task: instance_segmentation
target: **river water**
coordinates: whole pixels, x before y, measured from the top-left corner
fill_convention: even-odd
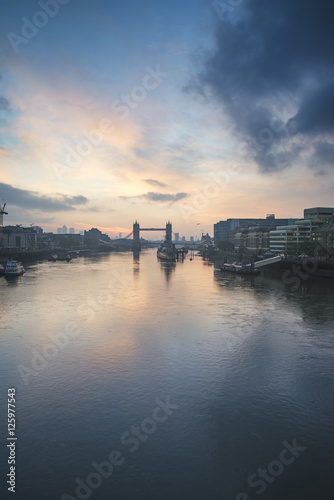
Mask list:
[[[20,278],[0,279],[1,324],[0,329],[1,355],[1,498],[6,498],[7,450],[6,400],[8,387],[16,389],[17,438],[16,445],[16,499],[33,500],[71,499],[122,500],[245,500],[259,498],[265,500],[334,499],[332,472],[334,463],[334,281],[307,279],[293,290],[278,277],[244,277],[225,274],[197,256],[175,264],[158,262],[155,250],[146,250],[137,255],[130,253],[115,253],[54,263],[44,262],[27,266],[27,273]]]

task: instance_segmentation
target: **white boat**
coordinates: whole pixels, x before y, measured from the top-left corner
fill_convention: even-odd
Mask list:
[[[18,276],[24,273],[25,271],[24,267],[23,267],[22,263],[15,261],[8,261],[5,270],[5,276]]]

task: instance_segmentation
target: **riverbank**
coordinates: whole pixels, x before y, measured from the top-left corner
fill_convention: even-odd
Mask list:
[[[306,276],[311,276],[323,278],[329,278],[334,279],[334,260],[332,259],[322,260],[310,257],[305,258],[295,257],[288,257],[279,262],[260,268],[261,274],[267,274],[272,271],[284,273],[287,276],[291,278],[295,276],[299,277]],[[252,256],[245,254],[241,257],[238,253],[230,252],[220,251],[213,254],[211,260],[215,261],[215,267],[220,267],[224,264],[239,261],[243,264],[247,264],[265,259],[263,256],[253,255]]]
[[[57,254],[57,255],[68,254],[73,258],[79,256],[90,255],[94,255],[100,253],[112,252],[116,250],[112,247],[106,245],[94,248],[58,248],[46,249],[26,250],[22,251],[3,249],[0,253],[0,263],[5,262],[8,260],[17,260],[21,262],[28,262],[48,260],[52,255]]]

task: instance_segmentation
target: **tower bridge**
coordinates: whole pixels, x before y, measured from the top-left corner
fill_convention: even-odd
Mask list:
[[[140,240],[140,232],[143,231],[165,231],[165,239],[168,241],[172,241],[172,226],[171,222],[167,222],[165,227],[161,228],[144,228],[140,227],[140,225],[137,220],[133,225],[133,230],[130,234],[129,236],[133,235],[133,239],[132,248],[136,250],[140,249],[141,245]]]

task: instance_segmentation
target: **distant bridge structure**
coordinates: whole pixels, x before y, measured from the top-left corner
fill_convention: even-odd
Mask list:
[[[172,241],[172,226],[171,222],[167,222],[165,227],[161,228],[144,228],[140,227],[140,225],[137,220],[133,225],[133,231],[125,238],[129,238],[132,234],[133,235],[133,239],[132,246],[133,249],[137,250],[141,248],[140,237],[140,233],[143,231],[161,231],[165,232],[165,239],[168,241]]]

